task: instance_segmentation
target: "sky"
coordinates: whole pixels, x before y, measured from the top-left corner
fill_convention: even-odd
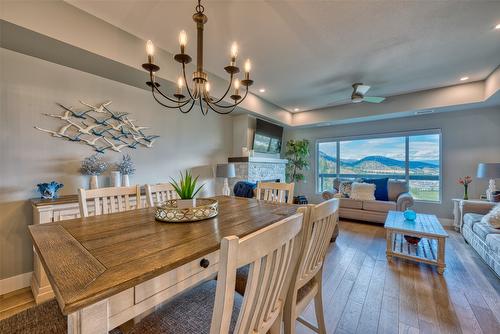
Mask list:
[[[340,146],[342,159],[357,160],[367,156],[379,155],[399,160],[405,160],[405,137],[394,137],[392,138],[378,138],[347,141],[341,141]],[[434,160],[439,160],[439,135],[438,134],[427,135],[411,136],[409,142],[409,150],[410,160],[423,160],[427,161]],[[320,143],[319,149],[330,156],[336,156],[336,143]]]

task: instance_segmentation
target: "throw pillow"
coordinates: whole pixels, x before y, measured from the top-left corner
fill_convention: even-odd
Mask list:
[[[493,228],[500,229],[500,204],[492,208],[492,209],[489,213],[482,217],[481,222],[482,223],[489,225]]]
[[[363,183],[353,182],[352,185],[350,197],[351,199],[364,200],[375,200],[375,195],[374,197],[375,189],[375,184]]]
[[[388,201],[388,178],[384,178],[372,179],[367,178],[362,181],[365,183],[375,184],[375,196],[376,200],[384,201]]]
[[[351,193],[351,186],[353,182],[351,181],[341,181],[339,187],[339,193],[343,194],[344,197],[349,198]]]

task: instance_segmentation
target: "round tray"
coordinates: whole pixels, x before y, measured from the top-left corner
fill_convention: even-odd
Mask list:
[[[155,219],[159,221],[176,223],[187,222],[193,222],[211,218],[217,216],[218,212],[218,201],[211,198],[200,198],[196,200],[196,207],[186,208],[178,208],[176,199],[166,201],[157,206],[156,205]]]

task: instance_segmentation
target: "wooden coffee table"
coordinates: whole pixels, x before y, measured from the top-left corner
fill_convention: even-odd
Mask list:
[[[403,212],[389,211],[384,227],[386,230],[386,240],[387,244],[386,253],[388,261],[395,257],[411,260],[437,266],[438,273],[442,274],[446,266],[445,261],[445,242],[448,235],[439,222],[435,215],[423,214],[417,214],[415,221],[406,221],[403,215]],[[412,244],[406,241],[404,235],[413,237],[422,238],[417,244]]]

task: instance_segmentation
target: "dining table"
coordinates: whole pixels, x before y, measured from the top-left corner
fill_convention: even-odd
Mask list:
[[[34,247],[53,290],[61,311],[68,318],[68,333],[106,333],[112,329],[151,310],[182,292],[216,276],[218,269],[220,243],[222,238],[234,235],[241,238],[292,215],[296,213],[299,205],[267,202],[254,199],[226,196],[215,196],[219,209],[217,217],[195,222],[173,223],[155,221],[155,207],[28,226]]]

